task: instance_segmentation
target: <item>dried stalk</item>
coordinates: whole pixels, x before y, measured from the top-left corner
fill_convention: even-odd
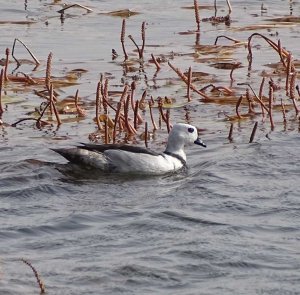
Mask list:
[[[100,80],[97,85],[96,96],[96,121],[98,129],[98,130],[102,130],[103,129],[101,125],[100,118],[100,112],[101,100],[100,95],[101,97],[101,92],[102,84]]]
[[[30,262],[22,258],[21,261],[27,265],[31,268],[35,276],[40,289],[40,293],[43,294],[45,293],[45,286],[43,282],[40,277],[40,276],[35,268]]]
[[[155,55],[151,54],[152,60],[154,63],[156,67],[156,68],[158,72],[161,68],[161,67],[157,60],[154,56]]]
[[[26,45],[20,40],[20,39],[16,38],[14,40],[12,51],[12,56],[16,62],[19,67],[21,64],[18,59],[14,56],[14,52],[16,43],[16,41],[20,42],[25,48],[31,56],[32,57],[34,61],[37,66],[41,64],[40,63],[39,61]]]
[[[193,68],[189,67],[188,74],[188,79],[187,90],[187,94],[188,102],[191,102],[191,98],[190,91],[191,87],[192,75],[192,69]]]
[[[282,63],[285,68],[287,67],[283,56],[282,53],[282,51],[281,42],[279,38],[278,42],[277,47],[278,45],[278,53],[280,57],[280,59]]]
[[[134,110],[134,128],[137,129],[138,121],[138,113],[139,103],[138,99],[135,103]]]
[[[136,134],[137,132],[135,128],[130,124],[129,120],[129,116],[128,116],[130,100],[130,95],[127,95],[127,97],[125,101],[123,102],[124,108],[124,119],[126,128],[129,134]]]
[[[166,123],[167,123],[167,119],[166,116],[163,111],[163,104],[162,99],[161,97],[158,101],[158,107],[161,117],[162,120]]]
[[[52,56],[53,56],[51,52],[50,52],[47,59],[46,76],[45,81],[46,87],[48,91],[50,91],[51,77],[51,70]]]
[[[169,61],[168,64],[186,84],[188,84],[188,79],[179,69],[174,67]],[[209,98],[207,95],[200,91],[191,83],[190,87],[194,92],[198,93],[198,94],[206,99],[210,99]]]
[[[286,95],[289,96],[289,81],[291,73],[292,63],[292,56],[290,52],[287,58],[286,76],[286,82],[285,87],[286,91]]]
[[[81,108],[78,104],[79,98],[79,90],[77,90],[75,95],[74,100],[75,105],[78,116],[79,117],[85,117],[86,115],[86,114],[85,110]]]
[[[154,130],[157,130],[157,128],[154,118],[152,108],[152,103],[153,102],[149,101],[149,107],[151,120],[153,127]]]
[[[121,39],[122,48],[124,55],[124,59],[125,61],[129,58],[128,57],[125,47],[125,35],[126,21],[124,18],[122,22],[121,36],[120,41]]]
[[[139,47],[132,36],[133,35],[129,35],[128,38],[133,42],[137,49],[139,56],[140,59],[142,54],[141,51]]]
[[[135,112],[136,103],[134,101],[134,95],[136,87],[136,83],[133,81],[131,84],[131,93],[130,97],[132,110]],[[138,108],[137,111],[135,114],[136,117],[135,118],[137,124],[141,124],[143,121],[143,120],[141,116],[138,112]],[[134,126],[135,130],[137,128],[136,124],[134,124],[135,128]]]
[[[142,25],[141,29],[142,43],[142,47],[141,49],[139,58],[142,59],[143,59],[144,50],[145,46],[145,22],[143,22]]]
[[[300,89],[299,89],[299,85],[296,85],[296,89],[298,94],[298,97],[300,97]],[[300,99],[298,98],[298,99]]]
[[[9,59],[10,52],[9,48],[6,48],[6,52],[5,50],[6,57],[4,69],[4,81],[8,81],[9,80],[8,77],[7,73],[8,69]]]
[[[230,72],[230,79],[232,83],[234,81],[233,77],[233,73],[235,69],[240,68],[238,67],[242,64],[239,62],[237,63],[232,65],[232,68]]]
[[[129,86],[127,85],[125,85],[121,96],[120,99],[120,101],[122,104],[125,100],[126,96],[128,92]]]
[[[105,144],[108,144],[109,143],[109,139],[108,124],[108,110],[106,110],[104,123],[105,127]]]
[[[148,124],[149,123],[145,122],[145,136],[144,140],[146,148],[148,148]]]
[[[281,100],[281,106],[283,117],[283,121],[285,125],[287,122],[286,113],[285,106],[282,99]]]
[[[199,10],[198,1],[196,0],[194,0],[194,7],[195,13],[195,17],[197,28],[197,32],[200,32],[200,19]]]
[[[259,33],[253,33],[248,39],[248,60],[249,64],[248,68],[251,69],[251,68],[253,57],[251,46],[251,41],[254,36],[258,36],[263,38],[271,47],[279,53],[279,49],[278,44],[277,44],[270,39],[263,35]],[[280,58],[285,57],[286,59],[289,53],[288,52],[288,51],[280,47]]]
[[[107,101],[108,97],[108,79],[107,77],[104,81],[104,85],[102,82],[101,87],[101,91],[102,97],[104,97]],[[107,108],[107,105],[103,105],[105,111],[105,108]]]
[[[258,124],[258,122],[255,122],[252,132],[250,138],[249,143],[252,143],[254,139],[256,132]]]
[[[265,81],[265,77],[264,76],[260,85],[259,94],[258,96],[262,102],[262,94]],[[261,103],[261,108],[263,119],[265,115],[265,110],[263,106],[262,105]]]
[[[115,143],[116,137],[117,125],[119,121],[121,108],[122,108],[122,103],[118,102],[117,107],[117,109],[114,122],[113,137],[113,143]]]
[[[170,120],[170,109],[168,109],[166,113],[166,119],[167,131],[169,134],[171,129]]]
[[[64,8],[57,11],[58,13],[63,14],[65,11],[66,10],[70,8],[75,7],[81,8],[85,10],[90,13],[90,12],[94,12],[93,11],[91,8],[84,6],[80,4],[71,4],[69,5],[65,5]]]
[[[295,108],[296,114],[297,116],[299,113],[299,109],[296,102],[295,87],[295,82],[297,74],[298,73],[294,72],[293,73],[291,77],[290,86],[290,97],[292,100],[294,108]]]
[[[1,69],[0,80],[0,117],[1,117],[4,111],[2,105],[2,95],[3,79],[4,73],[3,69]]]
[[[257,96],[257,95],[250,84],[248,83],[239,83],[236,85],[247,85],[251,90],[257,100],[265,110],[269,113],[269,110],[265,105],[261,98]]]
[[[229,0],[226,0],[228,7],[229,13],[230,15],[232,11],[232,7]]]
[[[249,88],[247,88],[246,91],[246,97],[248,104],[248,113],[250,114],[254,114],[255,112],[253,108],[253,101],[254,101],[252,97],[251,97],[249,92]]]
[[[217,36],[215,40],[214,45],[217,45],[218,40],[222,38],[224,38],[234,42],[235,43],[240,43],[242,42],[234,38],[223,35],[219,35],[221,36]]]
[[[236,108],[234,109],[236,109],[236,113],[238,118],[241,119],[242,117],[239,113],[239,107],[242,101],[243,97],[244,96],[240,96],[240,98],[238,100],[236,104]]]
[[[272,132],[273,131],[275,127],[272,114],[272,110],[274,97],[273,98],[274,92],[273,88],[270,83],[269,86],[269,115],[271,127]]]
[[[53,108],[54,112],[57,122],[57,126],[59,127],[62,123],[61,118],[60,120],[59,114],[57,110],[56,106],[53,99],[53,86],[51,83],[50,88],[50,102]]]
[[[232,137],[233,133],[233,125],[234,127],[233,123],[231,123],[229,132],[228,139],[230,142],[233,140],[233,135]]]

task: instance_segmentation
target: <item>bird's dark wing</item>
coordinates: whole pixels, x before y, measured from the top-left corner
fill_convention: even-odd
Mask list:
[[[78,146],[78,148],[86,149],[88,150],[102,153],[107,150],[121,150],[130,152],[135,153],[140,153],[152,155],[157,156],[161,154],[148,149],[143,147],[127,145],[123,144],[104,144],[100,145],[96,144],[81,143],[82,145],[83,146]]]

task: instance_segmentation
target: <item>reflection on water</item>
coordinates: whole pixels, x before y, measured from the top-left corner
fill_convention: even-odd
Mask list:
[[[234,104],[202,103],[196,95],[189,106],[171,109],[172,122],[187,119],[201,128],[201,135],[208,145],[207,149],[187,148],[189,170],[160,177],[107,174],[81,168],[67,163],[51,151],[49,147],[68,146],[87,140],[87,135],[95,130],[92,120],[94,115],[93,104],[99,73],[106,73],[110,78],[111,90],[120,90],[122,83],[136,78],[138,96],[146,89],[154,96],[172,96],[182,103],[186,90],[165,64],[154,80],[155,68],[148,64],[143,72],[123,73],[122,56],[111,62],[112,47],[121,55],[119,38],[122,18],[100,14],[104,12],[128,8],[141,13],[127,19],[127,32],[139,40],[141,22],[147,21],[146,54],[173,56],[174,62],[183,69],[192,64],[195,72],[209,72],[220,85],[229,85],[229,71],[215,69],[194,53],[196,34],[178,34],[195,29],[193,10],[182,8],[193,5],[192,1],[131,1],[129,6],[128,1],[94,1],[84,2],[95,11],[89,14],[77,9],[70,10],[62,23],[57,12],[62,6],[48,1],[1,1],[1,19],[8,21],[30,20],[37,23],[24,25],[1,24],[1,52],[12,45],[14,38],[19,38],[31,47],[43,64],[33,74],[43,77],[47,57],[50,51],[54,53],[53,76],[61,76],[73,69],[87,69],[78,79],[79,85],[61,88],[59,92],[62,97],[73,95],[78,87],[85,103],[90,106],[88,117],[82,121],[65,123],[57,130],[51,127],[39,130],[28,122],[15,128],[8,126],[41,103],[41,98],[33,96],[32,88],[22,89],[22,85],[8,86],[5,90],[7,109],[2,118],[6,124],[0,130],[0,202],[1,294],[23,294],[39,292],[32,270],[19,261],[22,257],[32,262],[39,272],[49,294],[197,294],[226,294],[299,294],[299,170],[297,166],[299,155],[298,133],[299,123],[290,110],[286,129],[282,123],[282,113],[276,112],[276,130],[270,133],[268,124],[261,124],[253,144],[248,143],[254,119],[260,121],[260,117],[235,123],[233,142],[228,141],[228,123],[221,114],[234,112]],[[257,1],[250,2],[236,1],[233,5],[232,22],[228,28],[223,24],[201,23],[200,44],[213,44],[217,35],[226,34],[245,41],[251,33],[236,29],[241,26],[265,23],[266,19],[299,13],[299,3],[291,1],[274,1],[270,4]],[[243,61],[243,66],[235,74],[235,79],[242,79],[257,85],[261,79],[258,73],[266,62],[278,62],[268,47],[258,41],[252,70],[247,77],[246,49],[242,46],[227,55],[227,59]],[[277,35],[298,59],[298,25],[265,29],[261,32],[272,37]],[[150,147],[162,151],[166,134],[164,129],[158,131],[150,143]],[[205,1],[211,8],[199,11],[202,17],[213,16],[212,1]],[[218,15],[227,14],[226,2],[218,2]],[[33,73],[32,64],[23,63],[18,71]],[[28,58],[27,53],[18,47],[18,58]],[[127,50],[135,57],[134,46],[126,41]]]

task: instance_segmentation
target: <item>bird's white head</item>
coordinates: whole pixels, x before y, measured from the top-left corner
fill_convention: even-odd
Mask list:
[[[182,123],[178,123],[174,125],[169,134],[168,143],[166,149],[166,151],[179,154],[184,154],[184,153],[183,149],[185,145],[190,144],[195,144],[200,145],[204,147],[206,147],[206,146],[198,136],[198,133],[197,128],[189,124]]]

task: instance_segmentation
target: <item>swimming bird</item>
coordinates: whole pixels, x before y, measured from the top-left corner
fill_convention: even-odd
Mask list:
[[[184,149],[185,146],[192,143],[206,147],[206,146],[198,136],[198,133],[196,127],[183,123],[177,123],[172,128],[169,134],[167,145],[165,151],[161,153],[155,152],[149,149],[141,147],[122,144],[104,144],[100,145],[96,144],[88,144],[82,143],[82,145],[72,148],[64,148],[52,149],[71,162],[81,165],[84,165],[99,169],[106,172],[133,173],[138,173],[158,175],[178,170],[186,166],[186,155]]]

